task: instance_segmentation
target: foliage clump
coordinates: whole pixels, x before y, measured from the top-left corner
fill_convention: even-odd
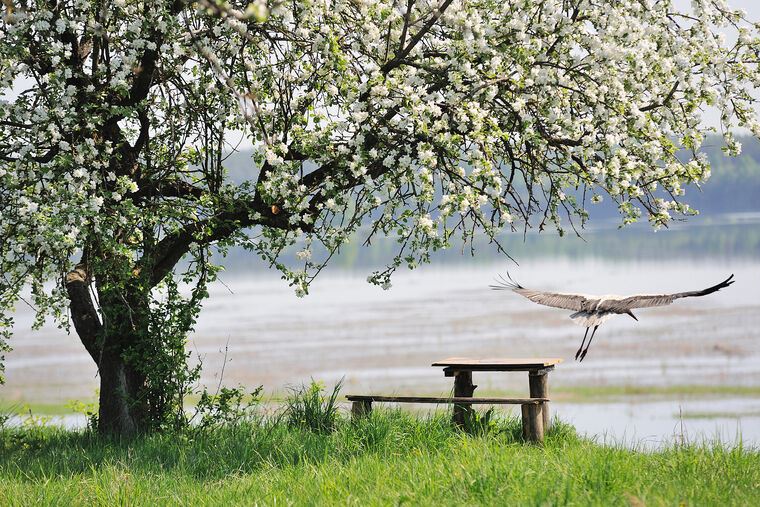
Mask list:
[[[339,421],[337,400],[343,381],[336,383],[331,392],[327,394],[325,384],[313,381],[308,386],[304,385],[290,389],[290,393],[286,400],[286,407],[284,412],[285,418],[289,426],[307,429],[317,433],[329,433],[335,430]]]

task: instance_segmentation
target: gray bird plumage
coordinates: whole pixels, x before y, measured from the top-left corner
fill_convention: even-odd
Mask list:
[[[702,290],[665,294],[650,295],[644,294],[629,296],[596,296],[568,293],[560,293],[527,289],[516,282],[507,274],[508,280],[501,276],[496,281],[496,285],[490,285],[493,290],[511,290],[537,304],[575,311],[570,316],[571,320],[587,328],[583,341],[575,356],[581,362],[586,355],[597,328],[605,321],[614,315],[626,314],[638,321],[632,310],[640,308],[648,308],[668,305],[681,298],[705,296],[726,287],[734,283],[733,274],[728,278],[720,283]],[[588,345],[583,349],[588,332],[590,327],[594,327]]]

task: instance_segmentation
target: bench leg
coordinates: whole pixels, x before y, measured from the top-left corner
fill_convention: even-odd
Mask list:
[[[472,384],[472,372],[468,371],[456,371],[454,378],[454,397],[472,397],[475,389],[477,386]],[[455,426],[464,428],[466,416],[471,412],[471,404],[467,403],[455,403],[453,407],[453,415],[452,419]]]
[[[535,398],[549,398],[548,385],[548,372],[544,371],[531,371],[529,374],[529,381],[530,397]],[[549,406],[548,402],[540,404],[541,408],[543,421],[543,427],[545,431],[548,431],[551,423]]]
[[[541,404],[521,404],[522,414],[522,423],[523,437],[526,441],[535,442],[542,442],[544,438],[544,430]]]
[[[372,400],[360,400],[358,401],[352,401],[352,409],[351,411],[353,420],[356,420],[362,417],[368,416],[371,412],[372,408]]]

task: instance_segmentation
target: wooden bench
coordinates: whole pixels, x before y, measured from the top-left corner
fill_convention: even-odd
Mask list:
[[[477,359],[457,357],[453,357],[432,363],[433,367],[443,367],[445,377],[454,377],[454,396],[472,397],[477,386],[472,383],[472,372],[528,372],[529,382],[529,394],[531,398],[549,398],[548,384],[548,374],[563,360],[559,358],[493,358]],[[549,411],[549,401],[540,404],[543,431],[548,430],[551,422]],[[463,412],[467,409],[455,405],[454,416],[455,420],[463,418]]]
[[[462,409],[461,413],[468,409],[471,404],[502,405],[521,405],[523,435],[526,440],[539,442],[543,440],[544,429],[542,413],[542,407],[550,400],[546,398],[502,398],[482,397],[478,398],[468,397],[424,397],[402,396],[364,395],[346,395],[347,399],[352,402],[352,417],[356,419],[366,416],[372,411],[372,402],[435,404],[451,404]],[[459,425],[463,425],[463,417],[459,418],[455,417],[454,422]]]
[[[548,388],[548,375],[563,359],[555,358],[494,358],[478,359],[454,357],[432,363],[433,367],[443,367],[445,377],[454,377],[453,396],[448,398],[430,397],[359,395],[348,395],[347,399],[352,402],[352,413],[355,418],[368,414],[371,410],[373,402],[453,404],[453,423],[459,427],[463,426],[466,416],[470,412],[472,404],[508,404],[521,405],[523,434],[526,440],[539,442],[543,440],[544,433],[550,426]],[[473,394],[477,386],[472,383],[472,372],[528,372],[530,398],[474,398]]]

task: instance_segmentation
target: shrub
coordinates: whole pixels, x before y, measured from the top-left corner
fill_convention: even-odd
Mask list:
[[[221,387],[216,394],[210,394],[205,388],[197,404],[195,413],[190,420],[191,422],[198,416],[197,428],[202,430],[208,428],[238,423],[245,420],[251,415],[253,408],[261,399],[263,391],[263,386],[259,386],[250,393],[246,393],[244,387],[240,386],[236,388]]]
[[[335,429],[338,419],[337,398],[341,389],[343,380],[341,379],[334,387],[329,395],[325,395],[326,391],[324,384],[312,380],[310,384],[290,389],[290,394],[286,400],[285,419],[290,427],[298,427],[310,430],[317,433],[330,433]]]

